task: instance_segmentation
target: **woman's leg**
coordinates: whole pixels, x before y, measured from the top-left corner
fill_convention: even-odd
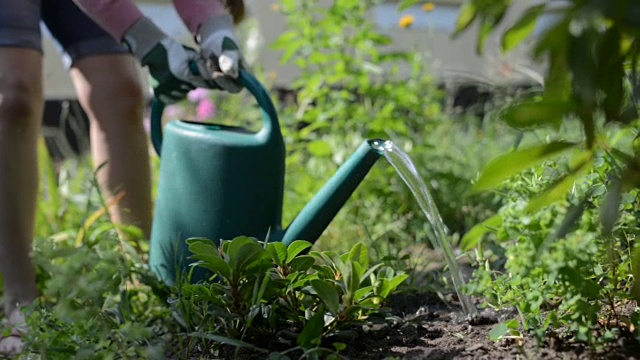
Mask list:
[[[42,57],[40,52],[31,49],[0,47],[0,272],[4,279],[4,312],[7,319],[15,325],[23,321],[19,308],[30,304],[37,296],[34,271],[30,257],[34,229],[38,184],[37,155],[37,140],[39,132],[43,105],[42,74]],[[18,339],[7,338],[0,340],[0,353],[10,353],[21,350],[22,344]]]
[[[148,240],[150,231],[152,211],[148,141],[142,123],[144,100],[138,64],[132,56],[121,54],[88,56],[75,61],[71,70],[71,76],[81,104],[87,113],[91,123],[91,148],[95,168],[106,162],[106,165],[97,174],[99,182],[108,200],[116,198],[121,192],[125,192],[123,198],[110,209],[115,222],[139,226]]]

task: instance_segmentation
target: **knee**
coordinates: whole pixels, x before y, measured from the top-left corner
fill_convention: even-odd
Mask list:
[[[36,130],[40,120],[43,103],[43,97],[41,84],[23,77],[7,75],[3,74],[0,78],[0,124],[3,131],[9,130],[20,131],[31,131]]]
[[[101,90],[95,93],[94,103],[98,103],[104,106],[123,112],[132,112],[137,113],[141,112],[144,105],[144,98],[141,84],[136,77],[126,76],[122,76],[112,79],[111,81],[100,84]]]

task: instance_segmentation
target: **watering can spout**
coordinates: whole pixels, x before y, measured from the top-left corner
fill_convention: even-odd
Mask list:
[[[334,175],[296,217],[284,232],[283,236],[281,241],[287,246],[296,240],[304,240],[314,243],[320,236],[364,178],[382,154],[379,144],[384,143],[384,140],[366,140],[337,171]]]

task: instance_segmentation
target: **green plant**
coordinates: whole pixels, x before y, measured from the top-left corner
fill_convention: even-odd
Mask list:
[[[168,310],[153,293],[159,287],[134,248],[132,241],[140,244],[139,248],[149,248],[140,237],[138,229],[118,227],[111,222],[104,202],[96,184],[95,175],[87,159],[71,159],[61,164],[53,164],[41,142],[39,150],[40,169],[44,179],[38,211],[33,257],[40,297],[27,311],[27,324],[30,331],[23,337],[28,350],[21,357],[28,358],[34,354],[50,359],[97,359],[159,357],[165,350],[162,337],[169,333],[173,323],[162,321],[168,314]]]
[[[474,186],[477,191],[492,190],[508,204],[496,214],[470,230],[462,240],[463,249],[475,248],[477,257],[483,264],[470,288],[474,291],[487,291],[487,303],[496,307],[517,307],[520,323],[525,330],[534,332],[540,340],[561,329],[578,340],[597,345],[615,338],[618,333],[632,330],[638,319],[637,311],[622,311],[631,297],[639,298],[638,281],[634,277],[640,263],[635,259],[639,181],[637,76],[639,48],[637,12],[640,8],[637,2],[624,0],[615,2],[575,0],[556,6],[544,3],[529,7],[502,35],[502,50],[509,51],[531,35],[540,16],[553,10],[558,18],[542,35],[534,39],[533,57],[547,61],[544,92],[516,100],[497,115],[508,124],[529,134],[546,128],[551,134],[535,144],[521,147],[493,159],[483,170]],[[480,23],[477,50],[480,54],[487,37],[502,21],[512,2],[471,0],[464,5],[459,15],[455,36],[461,34],[474,22]],[[513,329],[513,323],[499,325],[500,329]]]
[[[187,349],[203,342],[202,348],[216,351],[206,343],[212,341],[265,353],[277,352],[282,360],[290,353],[301,350],[307,357],[315,357],[323,353],[334,353],[345,348],[344,342],[355,335],[355,326],[379,312],[381,302],[408,277],[380,264],[369,267],[369,253],[362,244],[355,245],[351,251],[340,256],[330,252],[307,252],[312,244],[297,240],[287,248],[281,243],[262,244],[251,238],[239,237],[229,241],[223,241],[219,247],[207,239],[188,239],[189,248],[198,261],[195,265],[211,270],[211,281],[196,284],[182,283],[171,302],[177,318],[187,333]],[[332,350],[324,346],[328,342],[336,349]]]

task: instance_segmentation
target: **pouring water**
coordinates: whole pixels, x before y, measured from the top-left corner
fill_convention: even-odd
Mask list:
[[[453,284],[464,311],[468,316],[477,314],[477,310],[467,295],[463,293],[462,288],[464,284],[458,265],[448,240],[448,232],[446,227],[428,189],[422,178],[419,175],[412,161],[407,153],[403,151],[396,145],[390,141],[377,141],[372,144],[372,147],[381,152],[407,185],[416,199],[432,228],[432,233],[430,237],[434,249],[438,249],[442,252],[449,267]]]

